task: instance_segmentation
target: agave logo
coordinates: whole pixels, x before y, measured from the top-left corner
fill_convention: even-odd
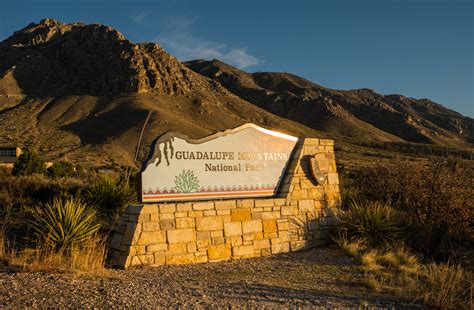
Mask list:
[[[179,175],[175,176],[175,188],[177,192],[187,193],[196,192],[198,189],[199,185],[199,181],[192,170],[183,170]]]

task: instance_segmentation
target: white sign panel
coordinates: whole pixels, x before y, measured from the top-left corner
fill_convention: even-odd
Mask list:
[[[141,188],[142,202],[150,202],[188,200],[266,196],[271,196],[275,194],[297,141],[296,137],[269,130],[252,124],[246,124],[234,129],[222,132],[197,140],[193,140],[178,134],[169,133],[160,137],[157,141],[150,157],[141,173]]]

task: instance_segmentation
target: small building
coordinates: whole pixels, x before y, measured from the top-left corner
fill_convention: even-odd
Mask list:
[[[14,146],[0,146],[0,167],[12,168],[14,164],[18,161],[18,157],[22,154],[21,148]]]

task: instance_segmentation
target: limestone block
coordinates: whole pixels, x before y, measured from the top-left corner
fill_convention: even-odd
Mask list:
[[[319,187],[308,189],[308,198],[319,200],[323,199],[324,197],[324,192],[323,188],[319,186]]]
[[[263,235],[265,235],[261,232],[256,232],[252,233],[249,233],[243,234],[243,240],[246,241],[259,240],[263,239]]]
[[[313,138],[305,138],[304,141],[304,146],[311,145],[315,146],[319,145],[319,139]]]
[[[214,208],[214,202],[210,201],[211,202],[201,202],[193,203],[193,210],[201,211],[206,210],[213,210]]]
[[[254,206],[254,199],[240,199],[242,200],[237,200],[237,208],[253,208]]]
[[[176,219],[177,218],[183,218],[187,217],[188,212],[184,212],[184,211],[182,212],[175,212],[174,214]]]
[[[204,263],[208,262],[208,258],[207,255],[198,255],[200,256],[195,256],[194,261],[196,263]]]
[[[264,212],[252,212],[252,218],[250,219],[255,220],[262,219],[262,213]]]
[[[170,219],[165,219],[167,220],[160,220],[159,225],[162,230],[172,230],[176,228],[176,225],[174,220]]]
[[[298,190],[293,190],[293,192],[291,194],[291,198],[296,200],[303,199],[307,199],[308,197],[308,191],[305,189],[296,189]]]
[[[236,208],[236,201],[234,200],[225,200],[223,201],[216,201],[215,204],[215,209],[218,210],[228,210]]]
[[[192,203],[178,203],[176,206],[178,212],[187,212],[192,211]]]
[[[254,254],[254,249],[252,245],[245,245],[241,246],[233,247],[232,250],[233,256],[250,256]]]
[[[166,261],[165,259],[165,255],[162,253],[154,253],[154,261],[153,265],[157,266],[164,265]]]
[[[239,208],[237,209],[232,209],[231,212],[231,217],[232,221],[242,221],[251,220],[251,209],[249,208]]]
[[[227,244],[233,247],[234,246],[239,246],[243,244],[242,236],[229,236],[231,237],[226,237],[226,244]]]
[[[298,202],[298,206],[300,210],[300,213],[314,212],[315,210],[314,200],[310,199],[307,199],[303,200],[299,200]]]
[[[186,228],[193,228],[195,227],[195,223],[193,218],[189,218],[185,217],[187,218],[177,218],[176,221],[176,227],[177,229]]]
[[[197,243],[195,242],[190,242],[186,244],[188,254],[189,253],[193,253],[197,252]]]
[[[317,186],[317,184],[311,180],[309,179],[302,179],[300,185],[302,189],[311,189]],[[308,194],[308,191],[307,192]]]
[[[203,231],[222,230],[223,228],[223,222],[221,217],[215,216],[210,216],[208,217],[197,218],[196,221],[196,227],[197,231]]]
[[[337,173],[328,173],[328,183],[331,185],[339,184],[339,180],[338,175]]]
[[[168,249],[167,254],[183,254],[187,253],[187,243],[183,242],[182,243],[178,243],[170,244],[169,245]]]
[[[242,224],[242,230],[244,234],[246,233],[261,232],[262,230],[262,221],[258,220],[252,220],[248,221],[243,221]]]
[[[276,219],[281,217],[281,215],[280,211],[273,211],[269,212],[263,212],[262,215],[262,219],[266,220],[267,219]]]
[[[147,253],[152,253],[162,251],[166,251],[168,249],[168,245],[166,243],[162,243],[160,244],[154,244],[146,246],[146,249]]]
[[[222,237],[214,237],[216,238],[211,238],[211,244],[214,245],[224,244],[225,243],[225,239]]]
[[[158,222],[159,220],[159,214],[157,213],[154,213],[150,214],[150,221],[153,222]]]
[[[274,199],[274,202],[275,206],[283,206],[285,204],[286,200],[285,198],[278,198]]]
[[[229,222],[224,224],[224,232],[226,237],[234,236],[238,236],[242,235],[242,227],[241,222]]]
[[[203,213],[204,217],[209,216],[215,216],[217,214],[216,210],[207,210],[203,211]]]
[[[211,244],[211,240],[209,239],[206,239],[202,240],[197,240],[196,244],[198,249],[206,248]]]
[[[174,204],[160,204],[158,205],[159,211],[159,213],[172,213],[176,212],[176,205]]]
[[[290,229],[290,223],[289,221],[285,221],[283,222],[279,222],[277,223],[278,229],[278,231],[285,231]]]
[[[203,217],[203,211],[191,211],[189,212],[188,213],[188,217],[198,218],[199,217]]]
[[[196,237],[194,229],[177,229],[175,230],[171,230],[167,231],[168,241],[171,245],[171,243],[175,243],[186,242],[195,241]]]
[[[163,231],[143,231],[141,233],[137,243],[139,245],[148,245],[153,244],[162,243],[166,242],[166,233]]]
[[[156,231],[160,230],[160,226],[158,222],[146,222],[142,224],[142,230],[145,231]]]
[[[211,231],[211,238],[223,237],[224,235],[223,230],[219,230],[215,231]]]
[[[320,139],[320,145],[325,145],[323,146],[330,145],[328,146],[334,145],[334,140],[326,139]]]
[[[166,259],[165,260],[166,264],[172,265],[181,264],[188,264],[193,263],[195,258],[194,254],[185,254],[183,255],[166,255]]]
[[[141,232],[141,230],[142,224],[138,224],[132,223],[131,224],[127,224],[127,226],[124,233],[121,245],[129,245],[134,244],[136,243]]]
[[[201,240],[210,239],[211,237],[210,232],[208,231],[204,232],[197,232],[196,235],[196,240]]]
[[[266,220],[262,220],[263,228],[264,233],[274,232],[277,231],[277,224],[276,219],[268,219]]]
[[[254,249],[262,249],[269,248],[271,247],[270,242],[271,241],[267,239],[263,239],[261,240],[257,240],[253,242],[253,245]]]
[[[267,249],[262,249],[261,252],[261,256],[267,256],[271,255],[271,249],[269,248]]]
[[[231,254],[231,247],[225,244],[221,244],[217,245],[213,245],[209,246],[208,250],[208,254],[209,260],[213,260],[224,259],[230,258]]]
[[[140,213],[141,214],[142,214],[149,213],[147,214],[156,213],[154,214],[158,213],[158,206],[155,204],[145,204],[147,205],[143,205],[141,210]]]
[[[161,213],[160,216],[160,220],[174,220],[175,218],[175,213]]]
[[[290,251],[290,246],[289,242],[282,242],[284,243],[272,244],[271,248],[271,252],[272,254],[285,253]]]
[[[229,215],[231,214],[231,210],[217,210],[216,213],[218,215]]]
[[[148,213],[140,213],[138,216],[137,221],[138,223],[142,223],[145,222],[150,221],[150,214]]]
[[[274,200],[275,199],[256,199],[255,202],[255,207],[273,207],[275,205]]]

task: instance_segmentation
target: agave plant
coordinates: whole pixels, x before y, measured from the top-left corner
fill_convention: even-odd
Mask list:
[[[199,186],[199,181],[192,170],[184,170],[177,176],[175,176],[175,187],[177,191],[184,193],[196,192]]]
[[[50,247],[55,250],[68,250],[74,245],[80,244],[87,240],[97,232],[100,226],[95,223],[95,211],[82,202],[71,199],[67,200],[63,200],[56,198],[51,202],[38,206],[32,210],[32,219],[30,223],[36,237],[39,242],[43,245]]]

